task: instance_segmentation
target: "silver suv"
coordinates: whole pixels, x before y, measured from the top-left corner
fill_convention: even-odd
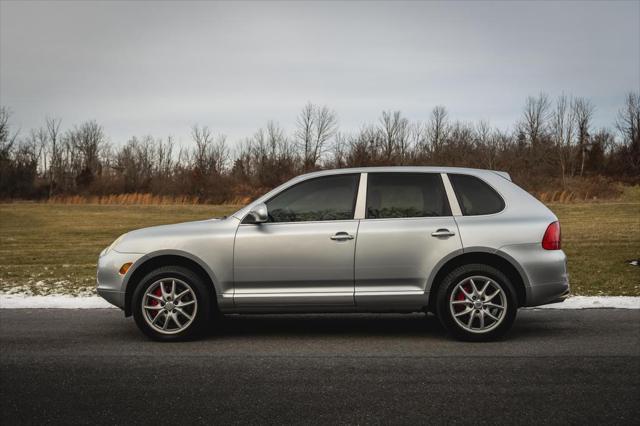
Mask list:
[[[513,324],[518,308],[562,301],[569,293],[566,258],[560,246],[559,221],[549,209],[511,181],[507,173],[486,170],[430,167],[386,167],[322,171],[296,177],[226,218],[147,228],[125,233],[101,253],[98,264],[97,291],[106,300],[124,310],[126,316],[133,315],[139,328],[153,339],[168,341],[197,336],[218,313],[399,312],[433,312],[452,335],[463,340],[491,340],[504,334]]]

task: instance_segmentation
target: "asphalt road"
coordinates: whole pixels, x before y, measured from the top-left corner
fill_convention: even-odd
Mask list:
[[[521,311],[511,335],[501,342],[476,344],[453,341],[445,335],[435,318],[418,315],[379,315],[251,316],[227,318],[203,341],[163,345],[146,340],[131,321],[115,310],[0,310],[0,421],[1,425],[58,423],[253,424],[309,423],[316,424],[356,423],[360,424],[417,423],[637,423],[640,416],[640,310]]]

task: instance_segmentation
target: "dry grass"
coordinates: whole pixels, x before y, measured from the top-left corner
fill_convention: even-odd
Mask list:
[[[187,205],[145,205],[129,206],[107,205],[75,205],[36,203],[0,204],[0,291],[30,291],[40,295],[55,292],[93,292],[96,263],[99,252],[121,234],[141,227],[223,216],[236,210],[238,206]]]
[[[101,196],[82,196],[78,195],[70,196],[56,196],[49,198],[46,202],[49,204],[87,204],[110,205],[193,205],[200,204],[201,200],[197,197],[187,196],[170,196],[156,195],[148,193],[129,193],[125,194],[116,194]]]
[[[548,205],[559,218],[562,226],[563,248],[568,257],[571,287],[574,294],[587,295],[631,295],[640,296],[640,267],[630,265],[625,261],[640,258],[640,187],[625,187],[623,196],[617,201],[582,203],[552,203]]]
[[[96,261],[99,252],[119,235],[130,230],[146,226],[209,218],[224,215],[234,211],[239,206],[187,205],[140,205],[80,204],[15,203],[0,205],[0,291],[30,291],[37,294],[56,292],[93,292]],[[575,294],[590,295],[640,295],[640,268],[629,265],[624,260],[640,257],[640,187],[628,188],[620,201],[591,203],[578,202],[549,204],[562,223],[564,249],[568,255],[572,289]]]

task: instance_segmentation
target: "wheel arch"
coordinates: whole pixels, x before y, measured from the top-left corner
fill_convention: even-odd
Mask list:
[[[173,251],[159,251],[144,256],[137,262],[127,274],[126,282],[124,283],[125,289],[125,297],[124,310],[125,316],[130,316],[132,313],[131,307],[133,294],[143,277],[153,270],[163,266],[179,266],[187,268],[200,276],[206,284],[210,286],[211,290],[212,306],[217,308],[217,294],[219,293],[216,287],[216,281],[215,276],[208,266],[202,260],[197,257],[185,252]]]
[[[438,291],[442,281],[447,274],[456,268],[466,264],[477,263],[486,264],[494,267],[505,273],[514,285],[516,292],[519,306],[526,306],[526,288],[528,284],[526,275],[515,261],[508,256],[495,250],[491,251],[487,251],[480,249],[473,251],[469,251],[465,250],[466,251],[454,253],[442,261],[442,263],[429,281],[430,286],[429,290],[428,311],[435,312],[436,295]]]

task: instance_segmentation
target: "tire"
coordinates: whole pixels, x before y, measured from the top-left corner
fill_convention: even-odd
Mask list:
[[[515,290],[507,276],[497,269],[491,266],[483,264],[467,264],[459,267],[450,272],[442,281],[437,294],[436,305],[437,316],[447,331],[459,340],[479,342],[495,340],[503,336],[512,326],[517,314],[518,302]]]
[[[179,266],[165,266],[152,271],[143,278],[135,289],[132,300],[132,311],[136,324],[144,334],[154,340],[166,342],[188,340],[199,337],[206,328],[212,316],[212,306],[210,290],[199,275],[187,268]]]

